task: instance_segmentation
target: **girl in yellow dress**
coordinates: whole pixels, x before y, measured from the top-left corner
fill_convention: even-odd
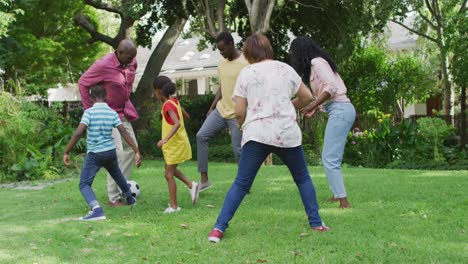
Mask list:
[[[199,184],[196,182],[191,182],[181,171],[177,169],[177,165],[192,158],[191,148],[184,124],[184,117],[189,119],[189,116],[181,106],[177,98],[175,98],[176,87],[168,77],[164,76],[158,76],[153,83],[154,93],[163,103],[161,114],[162,114],[162,139],[157,142],[157,147],[162,149],[165,162],[165,177],[168,183],[170,198],[170,202],[169,206],[163,213],[172,213],[182,210],[177,204],[176,191],[176,184],[174,176],[186,184],[189,189],[193,205],[195,204],[199,193]]]

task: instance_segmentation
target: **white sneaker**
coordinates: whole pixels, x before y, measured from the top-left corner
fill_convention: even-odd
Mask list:
[[[175,209],[169,206],[168,209],[167,207],[163,213],[174,213],[180,211],[181,209],[182,208],[178,207]]]
[[[199,183],[200,187],[200,192],[204,191],[212,187],[212,185],[210,181],[208,179],[208,181],[203,183],[201,182]]]
[[[200,186],[197,182],[192,182],[192,187],[189,191],[191,196],[192,201],[192,205],[196,205],[195,204],[199,196]]]

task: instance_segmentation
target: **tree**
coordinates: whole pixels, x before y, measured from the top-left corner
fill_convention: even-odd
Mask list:
[[[395,58],[389,55],[384,49],[372,46],[357,50],[347,62],[343,64],[341,74],[348,88],[348,95],[359,113],[365,113],[371,110],[377,110],[381,112],[395,114],[402,118],[404,103],[411,103],[425,100],[432,92],[430,87],[433,81],[428,76],[428,72],[420,60],[410,55],[400,55]]]
[[[8,29],[8,25],[15,21],[15,17],[19,14],[23,14],[23,10],[19,9],[13,9],[9,7],[13,5],[12,4],[13,0],[0,0],[0,38],[6,35]]]
[[[192,23],[192,30],[204,36],[205,40],[201,43],[203,47],[206,41],[212,43],[219,33],[226,31],[236,32],[240,33],[241,28],[246,31],[246,34],[241,34],[242,38],[253,33],[268,33],[270,26],[271,16],[274,8],[277,8],[283,4],[278,4],[276,0],[228,0],[212,1],[206,0],[197,2],[192,0],[194,23]]]
[[[362,38],[373,32],[381,32],[393,11],[397,8],[399,1],[395,0],[380,1],[376,0],[355,1],[325,0],[316,0],[313,4],[309,1],[299,0],[267,1],[241,0],[219,1],[205,1],[191,1],[195,6],[195,23],[191,23],[192,32],[197,32],[203,35],[205,39],[201,43],[202,47],[207,42],[211,43],[218,33],[224,30],[238,33],[243,39],[254,32],[262,32],[267,34],[272,42],[276,59],[286,61],[291,35],[309,35],[331,53],[338,62],[344,61],[352,55],[354,49],[358,46]]]
[[[24,13],[15,15],[16,20],[10,23],[6,37],[0,39],[0,67],[5,70],[4,76],[9,85],[8,90],[13,91],[24,88],[26,94],[45,94],[46,89],[61,83],[75,82],[80,72],[84,70],[100,49],[97,45],[85,48],[83,44],[86,38],[86,32],[75,26],[71,20],[75,12],[86,12],[92,17],[93,13],[85,10],[85,6],[80,2],[68,0],[63,1],[19,0],[11,2],[10,9],[15,10],[22,9]]]
[[[459,100],[460,106],[460,116],[461,120],[460,131],[460,135],[462,146],[467,147],[468,143],[467,125],[466,121],[467,117],[467,101],[466,90],[468,79],[468,61],[465,55],[468,48],[468,18],[465,13],[460,13],[456,19],[456,23],[450,28],[450,32],[452,35],[451,49],[454,55],[452,58],[451,68],[454,82],[460,88],[460,96]]]
[[[444,111],[446,115],[454,115],[454,93],[451,78],[449,63],[452,57],[451,48],[452,37],[450,31],[459,16],[466,16],[466,0],[411,0],[404,0],[401,9],[397,11],[392,19],[392,21],[423,38],[436,44],[439,55],[439,67],[441,75],[442,84],[442,88],[444,96]],[[407,25],[403,23],[403,19],[407,17],[410,13],[415,16],[415,22],[411,25]]]

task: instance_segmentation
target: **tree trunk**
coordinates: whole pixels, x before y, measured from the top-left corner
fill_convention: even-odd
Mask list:
[[[252,33],[265,33],[269,30],[270,26],[270,20],[273,9],[276,3],[276,0],[245,0],[245,3],[248,10],[249,18],[250,25]]]
[[[465,85],[461,87],[460,103],[461,117],[460,135],[461,137],[461,144],[463,148],[468,147],[467,123],[466,121],[467,117],[467,107],[466,109],[467,104],[466,89],[466,85]]]
[[[133,94],[132,99],[138,112],[145,111],[144,108],[145,102],[152,100],[153,89],[152,84],[153,80],[159,73],[170,51],[175,43],[181,32],[187,20],[185,19],[178,20],[172,25],[167,29],[162,38],[152,53],[149,59],[141,79],[138,85],[135,93]]]
[[[453,103],[451,98],[452,96],[451,86],[449,78],[449,74],[447,62],[447,55],[445,51],[444,52],[443,47],[440,47],[440,56],[441,64],[440,64],[442,76],[442,83],[444,98],[444,105],[443,103],[444,110],[444,114],[448,116],[449,115],[453,115]]]

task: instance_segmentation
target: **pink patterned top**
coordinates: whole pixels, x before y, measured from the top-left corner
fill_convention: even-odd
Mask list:
[[[326,60],[320,57],[312,59],[311,64],[311,68],[310,83],[314,97],[318,97],[322,93],[325,91],[329,93],[332,97],[327,101],[344,102],[350,102],[349,98],[346,95],[347,89],[343,81],[338,73],[333,72],[333,71]]]
[[[297,92],[302,82],[300,76],[295,72],[293,68],[286,64],[278,61],[271,60],[267,60],[249,65],[243,68],[238,77],[232,98],[239,97],[243,97],[247,99],[247,110],[245,122],[242,126],[243,134],[241,142],[242,146],[250,140],[265,144],[280,147],[296,147],[302,144],[302,138],[301,131],[297,123],[297,118],[295,109],[291,101],[291,99]]]

